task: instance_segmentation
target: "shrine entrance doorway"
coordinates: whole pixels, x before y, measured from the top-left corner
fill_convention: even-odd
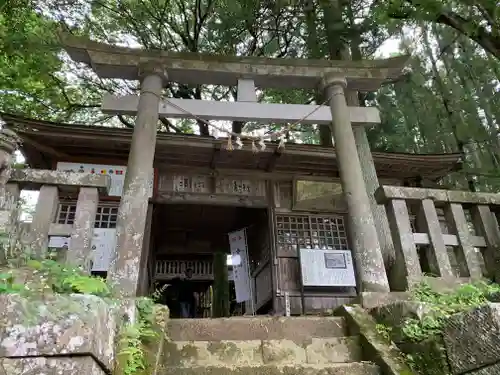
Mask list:
[[[201,318],[217,317],[221,310],[215,306],[222,302],[216,298],[224,298],[229,306],[229,316],[270,313],[272,309],[271,249],[270,224],[267,208],[253,208],[216,205],[184,204],[162,204],[155,207],[152,226],[152,244],[154,264],[154,279],[156,287],[165,291],[165,304],[172,295],[168,291],[173,280],[183,276],[187,268],[192,270],[192,281],[196,286],[196,298],[197,302],[196,317]],[[235,256],[235,247],[230,245],[231,232],[238,236],[240,242],[238,250],[243,251],[241,255]],[[245,302],[237,302],[237,293],[245,299],[245,290],[249,291]],[[173,318],[177,315],[175,309],[170,306]]]

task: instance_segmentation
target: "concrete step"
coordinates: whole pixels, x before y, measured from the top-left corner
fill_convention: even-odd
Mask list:
[[[362,357],[361,348],[358,341],[358,337],[341,337],[337,338],[313,338],[303,342],[296,342],[289,340],[259,340],[237,341],[184,341],[170,342],[166,344],[163,355],[163,363],[167,366],[189,367],[194,366],[222,366],[226,365],[243,366],[268,365],[319,364],[344,363],[361,361]]]
[[[381,375],[379,367],[371,363],[361,362],[354,363],[332,364],[327,366],[317,365],[286,365],[238,366],[208,366],[183,368],[173,367],[166,367],[159,372],[159,375],[253,375],[257,374],[262,375]]]
[[[174,341],[211,341],[234,340],[274,340],[287,339],[297,342],[301,342],[312,338],[341,337],[347,334],[346,325],[343,318],[339,317],[231,317],[233,318],[210,319],[173,319],[168,322],[168,335]]]

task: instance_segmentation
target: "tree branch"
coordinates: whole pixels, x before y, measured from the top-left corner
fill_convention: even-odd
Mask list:
[[[160,116],[160,121],[167,127],[172,129],[177,133],[182,133],[182,130],[181,130],[177,127],[172,124],[167,118],[161,117]]]
[[[121,123],[125,125],[126,127],[130,128],[134,128],[134,124],[131,123],[126,120],[123,116],[124,115],[117,115],[117,116]]]
[[[484,48],[488,52],[500,60],[500,36],[496,36],[485,27],[473,21],[462,16],[455,12],[443,9],[440,12],[431,14],[425,14],[423,17],[425,21],[439,23],[450,27],[474,41]],[[390,18],[402,20],[418,19],[420,14],[407,8],[405,9],[393,10],[388,14]],[[413,0],[407,0],[407,2],[417,9],[422,6]],[[492,31],[496,28],[492,27]]]

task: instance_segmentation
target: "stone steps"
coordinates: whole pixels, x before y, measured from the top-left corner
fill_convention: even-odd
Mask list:
[[[231,374],[248,375],[260,374],[265,375],[380,375],[379,367],[372,363],[363,361],[363,353],[357,336],[348,336],[347,327],[343,318],[337,317],[239,317],[219,319],[183,319],[171,320],[168,325],[168,336],[172,340],[164,344],[161,375],[227,375]]]
[[[170,367],[162,370],[161,375],[258,375],[350,375],[381,375],[379,368],[374,364],[366,362],[357,362],[355,363],[332,364],[326,367],[319,365],[287,365],[277,366],[273,365],[251,366],[204,366],[184,368]]]
[[[263,340],[235,341],[181,341],[166,343],[164,351],[164,364],[168,366],[178,366],[182,367],[211,365],[215,366],[234,365],[241,366],[303,364],[319,364],[342,363],[361,361],[362,355],[357,337],[342,337],[338,338],[313,338],[304,342],[296,342],[289,340]]]
[[[231,318],[209,319],[171,319],[168,326],[168,335],[174,341],[200,341],[247,340],[274,340],[287,339],[297,342],[301,342],[313,338],[323,338],[342,337],[347,334],[347,328],[343,318],[337,317],[235,317]]]

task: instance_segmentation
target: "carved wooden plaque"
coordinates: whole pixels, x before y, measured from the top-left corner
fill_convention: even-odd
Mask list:
[[[195,193],[210,193],[210,183],[209,176],[199,175],[181,175],[177,174],[175,175],[170,175],[164,176],[161,186],[161,190],[168,191],[178,192]]]
[[[347,207],[342,189],[341,182],[335,182],[311,181],[303,180],[296,180],[294,182],[292,210],[311,211],[321,211],[325,212],[346,211]]]
[[[265,196],[265,181],[244,179],[236,177],[235,178],[227,177],[217,178],[216,183],[216,193],[219,194],[239,195],[246,196]]]

